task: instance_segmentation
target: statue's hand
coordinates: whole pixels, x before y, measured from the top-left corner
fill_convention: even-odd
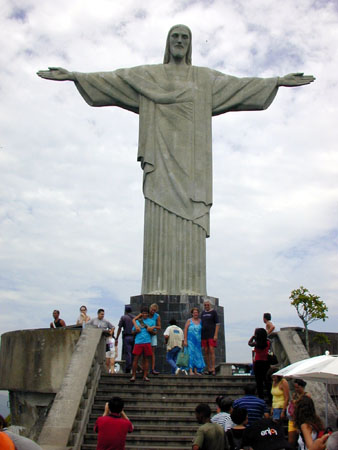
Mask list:
[[[279,78],[279,86],[292,87],[300,86],[304,85],[309,84],[315,80],[315,77],[311,75],[305,75],[302,73],[291,73]]]
[[[73,73],[63,68],[59,67],[49,67],[48,70],[41,70],[36,73],[39,77],[51,80],[60,81],[67,81],[65,80],[75,81],[75,78]]]

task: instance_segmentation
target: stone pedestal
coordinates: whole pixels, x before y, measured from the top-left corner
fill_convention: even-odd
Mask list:
[[[149,306],[155,302],[159,307],[159,313],[161,317],[162,329],[158,336],[158,344],[156,350],[156,369],[162,373],[170,373],[170,367],[166,360],[166,347],[163,334],[169,323],[170,319],[175,318],[179,327],[183,330],[187,319],[191,317],[191,308],[198,307],[202,312],[203,308],[203,303],[206,299],[210,300],[213,307],[217,312],[220,320],[220,328],[218,338],[218,346],[216,350],[216,364],[224,362],[226,354],[225,349],[224,320],[224,308],[220,306],[218,298],[206,296],[182,295],[155,295],[145,294],[131,297],[130,305],[134,314],[138,313],[143,305]]]

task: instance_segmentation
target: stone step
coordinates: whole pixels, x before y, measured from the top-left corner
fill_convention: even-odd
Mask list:
[[[246,385],[254,383],[250,379],[245,383],[230,383],[224,379],[224,381],[220,380],[216,382],[214,379],[210,380],[210,379],[203,380],[203,378],[199,378],[198,381],[184,382],[184,383],[177,379],[176,383],[170,382],[167,380],[162,380],[154,377],[150,377],[150,382],[144,382],[142,378],[136,378],[136,382],[131,382],[128,380],[117,380],[113,383],[114,382],[100,382],[98,389],[103,389],[107,390],[115,386],[122,386],[127,389],[132,388],[136,385],[139,386],[150,386],[154,387],[158,386],[165,387],[168,389],[174,389],[178,387],[184,389],[193,387],[199,389],[208,387],[213,388],[235,388],[239,390],[243,390]]]
[[[167,386],[150,386],[146,388],[135,385],[131,388],[128,388],[117,385],[108,389],[99,389],[96,393],[98,397],[105,398],[107,402],[112,396],[122,396],[124,400],[125,398],[136,397],[141,399],[151,398],[155,399],[165,397],[172,399],[187,398],[192,398],[192,388],[190,387],[183,388],[179,386],[175,388],[175,387],[168,388]],[[193,389],[194,397],[208,398],[214,400],[219,395],[223,394],[235,399],[244,395],[243,389],[225,387],[220,386],[218,387],[214,387]]]
[[[97,393],[106,392],[111,392],[117,389],[123,389],[123,392],[140,392],[141,388],[143,392],[152,391],[159,391],[166,390],[169,392],[174,392],[178,391],[183,392],[189,392],[192,388],[198,392],[199,391],[211,390],[216,391],[229,391],[243,395],[244,389],[244,385],[240,386],[225,384],[211,384],[213,383],[205,384],[200,384],[196,385],[190,384],[174,384],[170,385],[163,383],[154,382],[152,380],[148,383],[141,381],[137,381],[134,383],[122,384],[118,383],[112,384],[105,384],[98,386]]]
[[[247,380],[245,384],[244,382],[238,383],[232,383],[225,380],[221,380],[215,381],[215,378],[211,379],[207,377],[204,381],[201,377],[194,381],[184,380],[184,382],[176,378],[175,383],[171,380],[162,379],[151,377],[149,382],[144,382],[142,378],[136,378],[136,382],[130,382],[129,379],[121,380],[99,382],[98,392],[102,390],[106,391],[112,389],[116,386],[120,386],[127,390],[132,389],[136,386],[139,388],[141,387],[150,390],[155,389],[160,387],[161,389],[165,388],[169,390],[175,390],[178,388],[184,390],[193,388],[196,389],[235,389],[238,391],[242,392],[245,386],[254,382],[251,380]]]
[[[171,395],[176,393],[187,395],[191,395],[192,391],[200,393],[207,392],[232,392],[239,395],[244,395],[244,386],[232,386],[219,384],[219,385],[210,384],[210,385],[168,385],[159,383],[147,382],[134,382],[126,385],[122,384],[102,385],[97,388],[96,395],[106,395],[112,392],[118,392],[120,396],[137,394],[138,395],[147,395],[152,393],[157,394],[162,392],[166,392]]]
[[[140,425],[134,425],[134,429],[133,433],[144,434],[149,435],[149,432],[160,435],[165,435],[170,432],[173,432],[177,434],[190,435],[194,435],[196,431],[199,426],[195,419],[194,422],[197,425],[177,425],[177,418],[176,420],[176,424],[168,425],[157,425],[155,429],[153,425],[142,424]]]
[[[161,447],[163,446],[159,446],[145,445],[147,446],[137,445],[135,446],[130,444],[126,445],[125,449],[128,450],[184,450],[191,449],[191,443],[190,443],[185,446],[168,446],[168,445]]]
[[[144,392],[161,391],[165,390],[169,392],[191,392],[192,389],[197,391],[209,391],[226,392],[230,391],[239,395],[243,395],[245,385],[239,386],[226,383],[205,383],[192,384],[194,383],[186,384],[172,384],[162,383],[158,381],[154,381],[151,378],[151,381],[147,383],[141,380],[133,383],[128,383],[124,384],[120,383],[108,384],[101,384],[98,386],[97,393],[114,391],[118,389],[121,395],[121,389],[124,393],[133,392],[142,390]]]
[[[191,448],[194,434],[188,435],[172,436],[160,435],[149,434],[145,435],[131,433],[127,437],[127,445],[131,444],[134,445],[143,445],[148,444],[154,446],[164,446],[167,444],[173,446],[184,446],[189,444]],[[97,440],[97,434],[93,433],[86,435],[86,444],[96,444]]]
[[[199,376],[197,375],[191,376],[179,375],[181,376],[167,375],[159,375],[155,376],[150,374],[149,377],[153,380],[158,380],[162,385],[165,381],[166,384],[171,385],[182,384],[191,385],[191,383],[196,383],[209,384],[210,382],[215,384],[224,383],[230,385],[244,385],[254,380],[254,377],[250,376],[238,376],[234,377],[222,376],[213,376],[203,375]],[[104,383],[104,384],[129,383],[131,376],[130,374],[102,374],[100,381],[100,385]],[[136,379],[142,381],[143,375],[141,374],[137,374]]]
[[[136,396],[123,396],[124,404],[125,405],[124,409],[127,410],[131,405],[138,406],[142,405],[146,408],[160,406],[164,404],[168,405],[187,406],[195,406],[200,403],[208,403],[213,404],[216,396],[210,396],[210,394],[206,393],[202,396],[202,394],[196,395],[196,397],[179,395],[172,396],[161,393],[155,394],[146,397]],[[95,399],[95,405],[104,409],[105,404],[109,398],[105,394],[104,396],[98,395]]]
[[[196,432],[198,425],[195,419],[194,421],[195,425],[177,425],[177,422],[170,425],[168,425],[156,423],[156,427],[154,427],[154,424],[148,424],[143,423],[137,424],[133,422],[134,428],[133,435],[155,435],[159,436],[184,435],[189,435],[193,436]],[[94,423],[90,428],[89,426],[85,435],[86,439],[90,436],[94,434],[93,427]]]
[[[101,377],[87,427],[82,450],[96,450],[96,435],[93,430],[96,419],[102,415],[106,401],[115,395],[123,398],[125,405],[125,411],[134,426],[134,432],[127,437],[126,450],[168,450],[191,449],[192,441],[198,427],[195,415],[195,408],[198,403],[208,403],[214,414],[216,411],[215,399],[217,395],[224,394],[235,399],[243,394],[244,385],[253,384],[253,378],[248,376],[228,377],[218,376],[214,377],[205,375],[201,376],[175,376],[163,374],[156,376],[150,376],[151,382],[144,382],[139,374],[135,383],[129,382],[130,374],[117,374],[111,375],[105,374]]]
[[[134,445],[130,443],[127,442],[126,445],[125,450],[184,450],[191,449],[191,443],[184,446],[170,446],[168,445],[162,446],[154,445],[156,446],[146,444],[144,445]],[[84,450],[96,450],[96,443],[91,443],[93,444],[82,444],[81,449]]]
[[[161,405],[154,408],[148,408],[146,411],[148,416],[157,415],[162,415],[169,416],[176,415],[178,411],[180,415],[186,415],[190,416],[190,415],[194,414],[195,407],[191,406],[192,407],[186,406],[181,406],[178,408],[175,406]],[[143,415],[145,412],[145,408],[142,406],[136,406],[130,405],[126,411],[127,416],[136,415]],[[102,415],[103,411],[102,406],[98,406],[94,404],[92,409],[92,413],[95,414]]]
[[[173,416],[159,416],[146,414],[140,415],[134,415],[127,413],[128,417],[134,426],[141,426],[149,424],[150,425],[156,424],[156,427],[161,425],[176,426],[178,423],[183,424],[183,423],[192,425],[197,424],[196,419],[194,415],[186,416],[180,414]],[[92,414],[90,417],[88,427],[91,432],[98,417],[103,414]]]

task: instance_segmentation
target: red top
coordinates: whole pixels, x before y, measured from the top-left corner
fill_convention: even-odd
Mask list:
[[[268,359],[268,352],[270,348],[270,342],[268,339],[267,344],[267,346],[263,349],[257,349],[259,348],[255,347],[255,357],[254,361],[267,361]]]
[[[94,431],[98,433],[97,450],[125,450],[125,444],[127,433],[131,433],[133,431],[133,427],[132,423],[128,420],[123,418],[118,414],[108,414],[110,415],[99,417],[97,420],[94,427]]]

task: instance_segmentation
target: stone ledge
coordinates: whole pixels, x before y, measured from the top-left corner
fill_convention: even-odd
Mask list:
[[[51,409],[50,410],[39,438],[39,445],[46,446],[50,445],[55,442],[60,443],[60,448],[66,448],[78,410],[82,397],[83,392],[92,364],[97,348],[102,336],[102,330],[97,328],[90,327],[86,327],[83,331],[74,351],[72,358],[60,389],[56,396]]]

